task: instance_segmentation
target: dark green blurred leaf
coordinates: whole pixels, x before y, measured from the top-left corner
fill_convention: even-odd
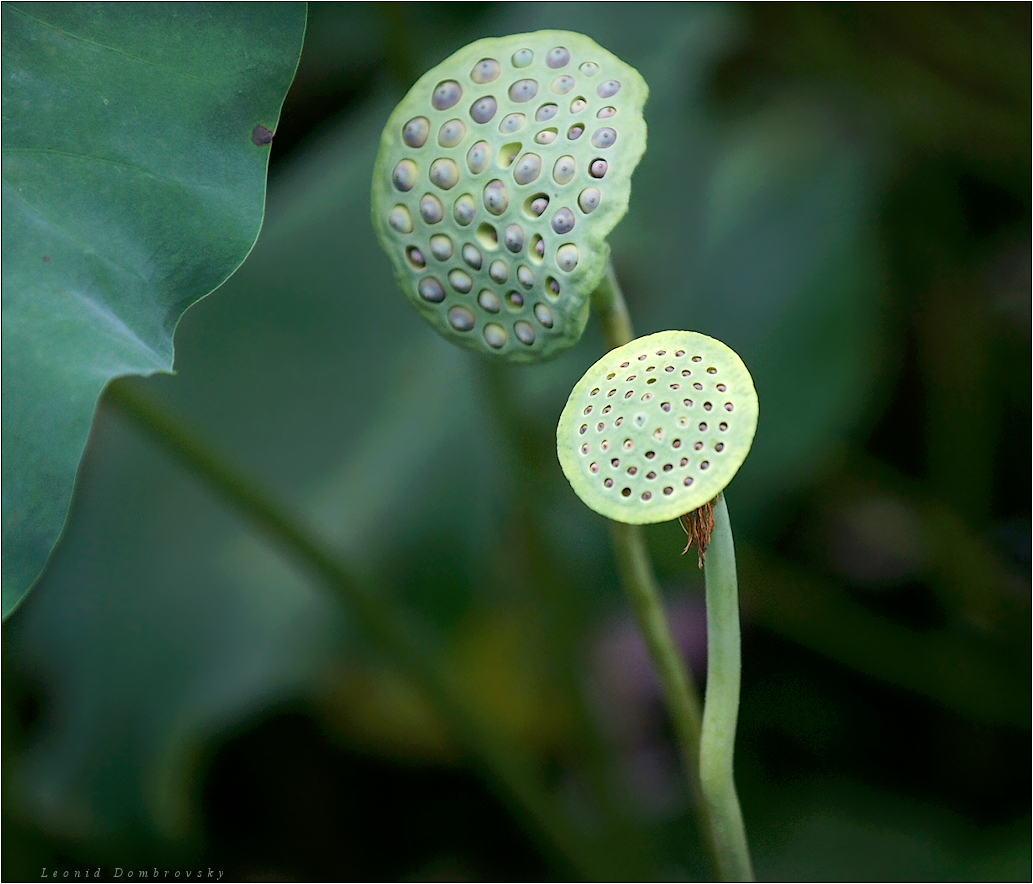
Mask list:
[[[303,4],[5,4],[3,19],[3,213],[3,394],[5,403],[3,427],[3,614],[7,617],[37,578],[64,524],[74,479],[100,392],[111,377],[171,370],[173,332],[184,309],[219,285],[244,259],[256,238],[263,214],[268,142],[300,53],[306,13]]]

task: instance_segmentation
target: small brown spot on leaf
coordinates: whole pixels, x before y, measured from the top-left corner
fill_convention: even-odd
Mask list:
[[[257,125],[253,130],[252,135],[252,141],[257,146],[263,146],[268,144],[273,140],[274,132],[267,128],[261,125]]]

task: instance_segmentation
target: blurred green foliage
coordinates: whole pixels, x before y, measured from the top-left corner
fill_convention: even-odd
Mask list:
[[[300,69],[276,137],[266,226],[250,259],[218,293],[187,312],[177,334],[177,376],[136,381],[283,499],[438,635],[472,702],[530,751],[578,828],[623,833],[612,847],[626,876],[688,878],[703,875],[660,702],[617,586],[603,522],[574,499],[554,459],[552,433],[567,392],[603,347],[593,323],[581,345],[544,367],[491,367],[445,344],[405,305],[368,225],[369,178],[380,129],[395,102],[422,71],[476,37],[548,27],[579,29],[639,69],[650,84],[649,149],[633,180],[632,210],[609,239],[639,333],[688,327],[722,339],[742,355],[757,383],[762,415],[752,454],[731,487],[744,609],[744,668],[737,779],[759,878],[781,880],[1013,880],[1029,875],[1030,13],[1028,5],[729,5],[725,4],[314,4]],[[113,408],[100,408],[65,536],[37,590],[4,626],[4,878],[29,878],[45,867],[206,864],[237,879],[537,879],[557,876],[439,720],[336,602]],[[674,524],[650,529],[650,540],[686,655],[701,670],[702,581]]]

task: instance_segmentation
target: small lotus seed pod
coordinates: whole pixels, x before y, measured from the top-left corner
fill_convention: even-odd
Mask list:
[[[447,80],[439,83],[434,90],[431,100],[432,106],[438,110],[446,110],[456,105],[462,96],[462,89],[458,82],[454,80]]]
[[[576,160],[570,155],[559,157],[554,166],[552,176],[555,182],[560,185],[566,185],[573,179],[576,173]]]
[[[483,258],[481,252],[471,243],[466,243],[462,249],[462,257],[468,266],[476,270],[481,270],[483,263]]]
[[[500,312],[502,305],[500,297],[495,291],[488,289],[483,289],[478,296],[478,302],[481,307],[489,313],[496,314]]]
[[[562,46],[557,46],[550,50],[546,55],[546,63],[549,68],[556,69],[564,67],[570,62],[571,56],[570,51]]]
[[[443,124],[439,130],[438,139],[438,144],[442,147],[451,148],[456,146],[462,142],[466,135],[466,127],[459,119],[452,119]]]
[[[541,106],[535,114],[535,120],[538,122],[546,122],[554,118],[559,112],[559,106],[554,103],[548,103]]]
[[[503,182],[499,180],[492,180],[484,189],[483,197],[484,205],[490,213],[497,216],[505,213],[509,206],[509,198],[507,190]]]
[[[530,153],[524,155],[516,164],[514,168],[514,177],[517,183],[523,185],[532,183],[538,178],[541,172],[541,157],[536,154]]]
[[[474,102],[470,109],[470,116],[476,123],[483,124],[492,120],[497,112],[498,106],[496,99],[491,96],[485,96]]]
[[[526,102],[532,99],[537,95],[538,89],[538,83],[532,79],[522,79],[513,83],[509,89],[509,98],[515,102]]]
[[[523,249],[525,240],[523,228],[516,224],[512,224],[507,227],[504,235],[504,244],[509,251],[515,254],[519,253]]]
[[[459,170],[454,161],[449,158],[439,158],[432,163],[430,169],[430,179],[434,184],[443,189],[448,190],[455,186],[459,179]]]
[[[747,456],[756,430],[759,406],[751,376],[737,354],[721,342],[693,331],[667,331],[643,337],[611,351],[592,366],[575,386],[560,417],[557,432],[557,450],[562,469],[576,494],[593,510],[613,520],[631,524],[646,524],[676,519],[715,499],[728,485]],[[681,378],[700,378],[703,396],[689,399],[681,395]],[[705,402],[732,405],[719,423],[706,419]]]
[[[439,199],[431,194],[425,194],[421,200],[420,205],[420,216],[427,224],[435,224],[441,221],[443,216],[443,208]]]
[[[453,256],[453,245],[452,241],[447,235],[441,234],[436,234],[430,238],[431,251],[435,258],[440,261],[446,261]]]
[[[526,123],[526,116],[521,113],[512,113],[505,116],[499,124],[499,132],[503,134],[513,134],[523,128]]]
[[[413,148],[419,148],[424,145],[429,135],[430,129],[430,122],[425,116],[419,116],[408,121],[403,128],[403,140],[405,144]]]
[[[480,141],[473,144],[467,154],[467,164],[471,173],[478,174],[483,171],[489,165],[491,154],[491,147],[484,141]]]
[[[484,58],[477,62],[470,75],[470,79],[476,84],[481,85],[492,82],[499,77],[501,71],[501,67],[498,61],[492,58]]]
[[[453,211],[453,215],[457,223],[461,226],[467,226],[475,219],[477,210],[476,203],[473,197],[468,194],[464,194],[457,199],[454,205]]]
[[[401,192],[407,192],[411,190],[415,184],[418,174],[418,168],[414,162],[410,160],[403,160],[396,165],[393,175],[393,182],[396,189]]]
[[[577,341],[586,324],[590,294],[602,280],[609,251],[606,238],[627,209],[632,173],[644,151],[646,130],[642,110],[648,90],[638,73],[585,36],[561,31],[545,31],[473,42],[420,78],[390,117],[382,134],[372,188],[374,226],[405,296],[441,334],[490,358],[528,362],[550,358]]]

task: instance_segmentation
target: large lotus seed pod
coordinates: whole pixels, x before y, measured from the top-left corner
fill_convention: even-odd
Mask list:
[[[535,33],[484,39],[465,47],[423,76],[394,111],[384,131],[373,177],[372,216],[377,235],[392,261],[398,283],[413,305],[445,336],[481,353],[511,361],[537,361],[554,355],[579,340],[587,320],[589,297],[603,276],[609,251],[604,239],[628,209],[630,177],[645,149],[646,127],[641,113],[649,91],[640,74],[585,36],[563,31],[540,31]]]
[[[751,376],[738,355],[721,342],[693,331],[665,331],[641,338],[612,350],[593,365],[575,386],[562,413],[557,430],[558,455],[564,473],[576,493],[593,510],[613,520],[631,524],[643,524],[675,519],[712,501],[730,482],[751,448],[760,409]]]

